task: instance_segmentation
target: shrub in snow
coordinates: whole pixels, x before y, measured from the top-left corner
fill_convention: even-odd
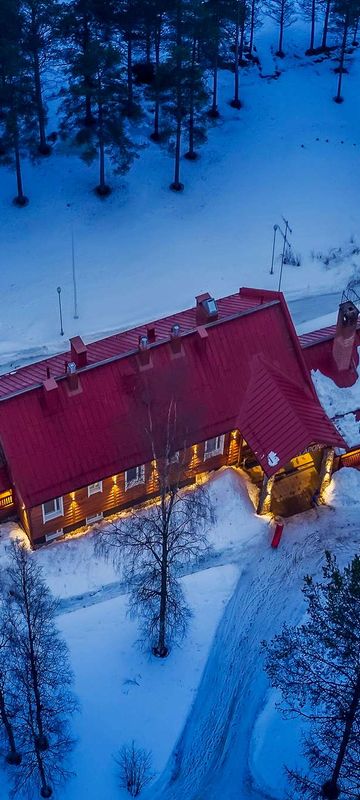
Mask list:
[[[124,745],[121,749],[116,759],[119,769],[120,786],[126,789],[132,797],[136,797],[140,794],[142,790],[152,779],[151,766],[151,753],[141,748],[136,748],[134,740],[130,745]]]

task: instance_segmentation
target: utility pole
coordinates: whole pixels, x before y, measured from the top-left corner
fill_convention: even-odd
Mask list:
[[[73,285],[74,307],[74,319],[79,319],[78,311],[77,288],[75,256],[74,235],[73,224],[71,227],[71,232],[72,254],[72,273]]]
[[[60,329],[60,335],[62,336],[64,335],[63,324],[62,310],[61,295],[61,291],[62,291],[60,286],[58,286],[57,289],[58,297],[59,309]]]

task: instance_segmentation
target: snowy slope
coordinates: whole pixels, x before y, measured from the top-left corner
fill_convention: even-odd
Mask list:
[[[254,729],[268,702],[268,683],[263,671],[260,644],[262,640],[271,638],[285,620],[294,624],[302,618],[303,607],[300,589],[304,573],[319,574],[325,548],[333,549],[342,564],[358,551],[360,541],[357,500],[360,488],[360,473],[349,469],[335,476],[329,495],[336,507],[323,508],[319,514],[311,512],[287,521],[284,537],[280,549],[274,552],[261,546],[250,549],[235,591],[221,620],[195,701],[168,766],[158,784],[145,795],[153,800],[180,800],[186,796],[189,800],[217,800],[220,796],[227,800],[262,800],[264,785],[271,796],[283,800],[284,792],[271,790],[282,770],[285,754],[280,737],[273,738],[274,728],[270,714],[261,727],[262,747],[258,748],[255,774],[261,775],[261,786],[257,784],[251,768],[254,757]],[[290,751],[290,755],[298,760],[300,755]]]
[[[283,285],[288,297],[341,290],[349,277],[357,273],[359,258],[351,255],[350,237],[357,234],[358,225],[360,125],[358,101],[359,55],[351,57],[350,74],[344,77],[345,103],[339,106],[332,102],[336,81],[333,61],[318,63],[301,55],[308,43],[300,25],[286,33],[287,58],[277,65],[282,74],[276,81],[269,77],[276,65],[271,50],[276,34],[270,25],[258,33],[258,46],[263,65],[262,78],[256,66],[241,75],[241,90],[244,106],[238,113],[227,105],[233,90],[231,73],[220,75],[220,122],[209,131],[209,140],[198,163],[182,163],[185,192],[179,196],[168,191],[173,165],[167,153],[150,143],[125,179],[113,178],[114,193],[103,203],[91,191],[96,182],[96,166],[87,168],[80,160],[65,155],[59,143],[54,154],[35,167],[25,163],[23,180],[32,203],[24,210],[11,206],[15,180],[9,171],[1,170],[2,213],[0,217],[2,296],[0,323],[0,360],[10,365],[60,349],[64,345],[59,333],[56,286],[62,286],[65,338],[78,333],[88,338],[193,305],[195,294],[207,289],[217,295],[231,293],[244,284],[278,288],[278,258],[274,277],[269,274],[273,229],[284,214],[290,220],[294,250],[301,254],[301,267],[285,266]],[[74,231],[80,318],[74,321],[71,255],[71,227]],[[340,246],[344,249],[344,262],[340,257],[329,268],[311,255]],[[314,316],[322,316],[321,301]]]

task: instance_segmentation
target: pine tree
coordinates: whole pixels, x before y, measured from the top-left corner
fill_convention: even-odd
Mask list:
[[[290,26],[294,23],[296,19],[293,0],[266,0],[266,8],[269,16],[278,24],[279,30],[278,48],[275,54],[282,59],[285,55],[283,48],[283,41],[285,28]]]
[[[305,579],[303,591],[307,607],[306,621],[298,627],[284,625],[282,631],[265,647],[267,671],[272,685],[281,691],[283,711],[308,720],[310,731],[305,740],[305,753],[309,766],[309,775],[304,775],[291,771],[290,776],[297,796],[303,800],[316,800],[320,797],[330,800],[336,800],[339,796],[350,799],[360,794],[359,738],[360,734],[360,556],[355,556],[351,563],[341,571],[333,555],[326,553],[322,582],[316,582],[310,575]]]
[[[34,92],[39,134],[39,142],[38,149],[40,154],[47,155],[51,152],[46,135],[46,108],[43,97],[42,75],[45,65],[49,59],[53,32],[59,11],[58,0],[20,0],[20,11],[22,19],[22,45],[23,51],[30,64],[34,82]]]
[[[15,166],[17,186],[17,194],[13,202],[19,206],[24,206],[28,203],[28,199],[24,193],[23,186],[21,163],[21,154],[35,155],[36,109],[33,81],[28,62],[23,53],[21,45],[22,39],[22,21],[17,0],[2,0],[0,7],[0,107],[1,111],[0,126],[1,153],[0,158],[2,163],[9,166]]]
[[[342,103],[344,98],[341,93],[342,89],[342,85],[343,75],[345,71],[345,57],[349,34],[352,26],[355,25],[360,13],[360,0],[335,0],[333,9],[340,37],[341,37],[339,65],[337,69],[338,77],[337,93],[334,99],[337,104]]]
[[[116,173],[122,173],[127,170],[136,154],[136,150],[125,130],[124,123],[124,114],[126,103],[126,88],[121,71],[121,56],[117,48],[107,41],[106,30],[104,37],[100,27],[92,34],[85,53],[80,50],[73,55],[69,68],[69,88],[63,91],[65,98],[62,105],[63,117],[62,131],[68,135],[75,131],[72,141],[85,163],[92,163],[98,156],[99,164],[99,183],[95,190],[100,197],[106,197],[111,191],[105,177],[105,157],[108,156]],[[82,114],[85,106],[91,114],[91,125]]]

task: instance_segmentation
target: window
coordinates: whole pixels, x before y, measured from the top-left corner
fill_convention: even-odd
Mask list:
[[[52,533],[46,534],[45,536],[45,540],[47,543],[57,539],[63,536],[63,529],[61,528]]]
[[[224,434],[219,436],[215,437],[205,441],[204,455],[204,459],[206,459],[214,456],[223,453],[224,445]]]
[[[57,517],[63,516],[63,498],[61,497],[46,502],[42,505],[43,521],[45,523],[48,521]]]
[[[96,523],[103,519],[103,512],[100,512],[98,513],[88,517],[86,517],[86,524],[89,525]]]
[[[100,492],[102,492],[102,481],[98,481],[88,486],[88,496],[90,496]]]
[[[130,469],[125,472],[125,490],[137,485],[145,482],[145,469],[144,464]]]
[[[179,462],[180,458],[180,454],[179,451],[177,451],[170,455],[169,460],[169,464],[173,464]]]

